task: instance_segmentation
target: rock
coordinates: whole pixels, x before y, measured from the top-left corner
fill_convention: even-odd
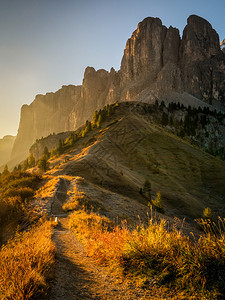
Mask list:
[[[214,105],[212,109],[216,107],[222,109],[225,104],[225,53],[221,51],[218,35],[209,22],[200,17],[192,15],[188,19],[181,39],[178,29],[172,27],[166,28],[160,19],[150,17],[141,21],[126,44],[120,70],[117,72],[112,68],[110,72],[103,70],[96,71],[93,67],[87,67],[85,71],[82,86],[64,86],[59,91],[36,96],[35,100],[29,105],[22,106],[20,123],[18,132],[11,156],[15,161],[17,156],[25,158],[28,154],[29,149],[35,140],[53,133],[75,130],[87,120],[91,120],[94,111],[101,108],[105,105],[118,101],[135,101],[153,102],[156,98],[171,101],[173,93],[177,95],[189,94],[190,98],[205,102]],[[224,41],[221,46],[223,50]]]
[[[60,90],[55,93],[48,93],[45,95],[37,95],[34,101],[29,105],[24,105],[21,110],[20,123],[17,136],[13,147],[11,155],[11,159],[16,159],[17,156],[21,161],[21,157],[25,157],[29,154],[29,149],[34,142],[38,139],[47,136],[52,133],[59,133],[64,131],[68,131],[71,127],[71,124],[69,122],[69,116],[74,107],[79,101],[81,97],[81,86],[71,86],[63,86]]]
[[[183,31],[183,35],[181,45],[181,50],[180,52],[182,64],[185,65],[188,63],[196,61],[202,61],[206,59],[211,59],[213,56],[221,54],[220,53],[219,37],[218,35],[209,22],[204,19],[200,17],[195,15],[191,15],[187,20],[187,24]]]
[[[7,135],[8,136],[4,136],[1,140],[0,138],[0,166],[6,164],[10,158],[10,154],[16,137],[15,136]]]
[[[166,34],[167,29],[162,24],[161,20],[158,18],[149,18],[144,19],[141,23],[138,24],[137,30],[135,30],[130,39],[128,39],[122,60],[121,64],[122,84],[124,85],[127,81],[140,79],[142,77],[150,76],[153,80],[162,67],[162,58],[163,44]]]
[[[223,52],[225,52],[225,39],[222,39],[224,40],[220,43],[220,47]]]

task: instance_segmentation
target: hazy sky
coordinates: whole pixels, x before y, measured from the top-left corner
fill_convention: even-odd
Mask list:
[[[159,17],[167,27],[171,25],[180,29],[181,35],[187,18],[191,14],[196,14],[208,20],[217,31],[221,41],[225,36],[225,0],[169,0],[135,0],[49,0],[0,0],[0,138],[7,134],[17,134],[20,115],[20,109],[23,104],[29,104],[33,101],[36,94],[43,94],[56,91],[63,85],[73,84],[77,85],[82,83],[83,74],[86,66],[92,66],[97,69],[102,68],[109,70],[112,66],[118,71],[120,64],[126,42],[136,28],[138,23],[148,16]]]

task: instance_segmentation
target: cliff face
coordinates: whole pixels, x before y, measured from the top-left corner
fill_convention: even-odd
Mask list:
[[[6,135],[8,136],[4,136],[1,140],[0,138],[0,166],[7,163],[10,158],[10,154],[16,137],[14,136]]]
[[[127,42],[121,65],[121,81],[123,86],[134,81],[145,82],[145,87],[150,87],[152,92],[158,97],[163,97],[171,91],[175,91],[180,93],[186,92],[197,98],[210,103],[214,100],[218,100],[225,103],[225,87],[224,83],[225,77],[225,56],[220,47],[218,34],[206,20],[197,16],[193,15],[188,18],[186,27],[184,28],[182,40],[180,37],[179,32],[176,28],[171,27],[167,29],[158,18],[147,18],[138,24],[138,28]]]
[[[55,93],[48,93],[45,95],[37,95],[34,101],[29,105],[24,105],[21,110],[21,114],[20,123],[17,136],[12,150],[11,159],[15,160],[18,156],[18,161],[28,156],[29,149],[36,140],[47,136],[52,133],[58,133],[77,129],[80,126],[88,119],[92,119],[93,112],[98,109],[109,103],[112,103],[119,99],[115,91],[115,86],[118,85],[118,75],[113,68],[110,73],[104,70],[95,71],[95,68],[87,67],[85,72],[82,86],[75,86],[71,85],[67,86],[63,86],[60,90]]]
[[[15,159],[19,156],[21,160],[21,155],[25,157],[28,155],[28,151],[30,147],[35,141],[37,139],[48,135],[53,132],[57,133],[70,130],[70,125],[68,117],[74,107],[79,101],[81,97],[81,86],[63,86],[60,90],[55,93],[47,93],[45,96],[41,95],[37,95],[34,101],[29,105],[24,105],[21,110],[21,114],[20,123],[17,136],[12,150],[11,159]]]
[[[224,53],[225,51],[225,39],[223,39],[223,40],[220,44],[221,49]]]
[[[23,155],[27,156],[29,148],[36,139],[46,136],[53,132],[57,133],[76,129],[88,119],[90,120],[94,111],[116,101],[129,101],[136,100],[148,102],[153,101],[157,98],[164,99],[171,96],[174,92],[178,93],[178,97],[183,93],[188,94],[194,99],[212,104],[216,102],[225,104],[225,53],[220,49],[219,38],[217,33],[207,21],[197,16],[193,15],[189,17],[181,39],[178,29],[172,27],[166,28],[158,18],[145,18],[138,26],[126,44],[120,70],[117,72],[112,68],[110,72],[99,70],[89,67],[85,70],[82,86],[65,86],[57,92],[37,96],[30,106],[22,106],[20,124],[17,137],[12,152],[12,158]]]

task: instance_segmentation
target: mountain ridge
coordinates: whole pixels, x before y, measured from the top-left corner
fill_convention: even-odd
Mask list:
[[[225,88],[224,84],[225,74],[225,54],[220,50],[219,37],[208,21],[193,15],[189,17],[181,40],[178,29],[172,27],[166,28],[159,18],[147,18],[140,22],[137,29],[128,40],[125,48],[120,70],[116,72],[112,67],[109,72],[102,69],[97,71],[91,67],[87,67],[85,71],[82,86],[64,86],[55,93],[48,93],[44,96],[39,94],[29,106],[22,106],[20,123],[17,137],[10,157],[15,160],[17,156],[25,158],[31,145],[39,138],[46,136],[54,132],[57,133],[76,129],[86,121],[91,119],[93,112],[107,104],[126,101],[139,101],[151,103],[158,99],[169,102],[174,101],[188,101],[192,99],[191,103],[200,102],[204,106],[209,106],[213,108],[222,109],[225,102]]]

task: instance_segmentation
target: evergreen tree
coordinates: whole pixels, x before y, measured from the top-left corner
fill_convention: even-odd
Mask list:
[[[44,154],[49,160],[50,156],[50,153],[46,145],[43,152],[43,156]]]
[[[45,172],[49,169],[50,163],[48,161],[47,157],[44,155],[39,159],[38,164],[38,168],[44,172]]]
[[[167,126],[169,121],[168,120],[168,114],[167,114],[164,112],[163,111],[162,118],[161,122],[163,126]]]
[[[63,144],[61,139],[59,139],[58,146],[56,150],[57,150],[57,152],[59,155],[63,153]]]
[[[28,159],[27,159],[23,162],[22,166],[22,170],[25,171],[29,168]]]
[[[150,184],[149,180],[145,180],[142,191],[142,193],[144,193],[149,199],[151,202],[151,182]]]
[[[30,169],[31,168],[35,166],[35,158],[33,154],[31,152],[28,159],[28,164]]]
[[[165,103],[162,99],[160,106],[161,110],[162,109],[165,107]]]
[[[86,127],[88,133],[89,132],[92,130],[91,121],[90,123],[87,119],[86,123]]]
[[[156,108],[158,108],[159,104],[158,100],[156,98],[155,103]]]
[[[99,115],[99,113],[96,109],[95,111],[92,118],[93,125],[96,125]]]
[[[8,165],[5,165],[4,170],[3,168],[2,176],[4,176],[10,173],[8,169]]]
[[[96,123],[97,127],[98,128],[99,128],[102,122],[102,115],[100,114],[98,118],[97,125]]]

